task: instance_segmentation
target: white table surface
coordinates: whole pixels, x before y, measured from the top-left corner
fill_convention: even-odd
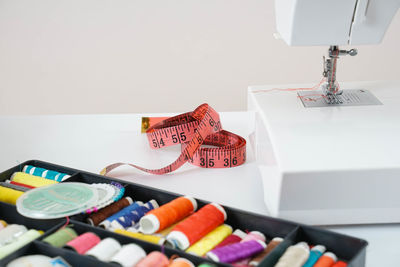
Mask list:
[[[116,162],[132,162],[151,169],[161,167],[176,159],[180,151],[180,146],[171,147],[160,150],[151,150],[148,145],[146,137],[140,131],[141,114],[117,114],[113,115],[63,115],[41,116],[0,116],[0,172],[27,160],[36,159],[97,173],[108,164]],[[158,176],[149,175],[133,169],[124,167],[111,172],[110,176],[178,193],[191,195],[198,198],[262,214],[268,215],[263,199],[262,181],[249,145],[246,165],[229,169],[203,169],[187,164],[177,171],[171,174]],[[325,227],[332,230],[364,239],[370,243],[367,249],[367,267],[379,266],[390,267],[400,266],[397,256],[400,252],[400,224],[383,225],[335,226]],[[223,128],[241,135],[246,138],[253,130],[254,117],[252,113],[246,112],[229,112],[220,114]],[[151,114],[165,116],[169,114]]]

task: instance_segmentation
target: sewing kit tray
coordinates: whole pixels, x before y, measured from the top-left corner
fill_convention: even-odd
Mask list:
[[[275,237],[281,237],[285,240],[273,250],[258,266],[265,267],[274,266],[285,249],[298,242],[303,241],[313,245],[320,244],[326,246],[327,250],[336,254],[338,258],[347,262],[349,267],[365,267],[367,241],[318,228],[267,216],[252,213],[224,206],[227,216],[226,224],[232,225],[233,229],[238,229],[261,232],[270,240]],[[60,256],[73,266],[117,266],[110,263],[100,261],[90,256],[81,255],[69,249],[53,247],[41,241],[45,237],[54,232],[66,223],[66,219],[38,220],[27,218],[17,213],[15,206],[0,202],[0,218],[10,223],[22,224],[28,227],[44,231],[43,235],[15,252],[0,260],[0,266],[4,266],[11,261],[23,255],[38,254],[46,255],[51,257]],[[123,184],[125,188],[125,196],[130,196],[135,200],[146,201],[154,198],[161,205],[181,196],[177,194],[129,182],[45,162],[36,160],[32,160],[20,164],[10,169],[0,173],[0,182],[9,179],[14,172],[19,171],[26,165],[30,165],[53,170],[71,175],[67,182],[100,183],[110,183],[114,181]],[[163,249],[166,256],[178,255],[187,259],[197,266],[201,263],[208,262],[218,266],[232,266],[229,264],[217,263],[204,258],[193,255],[180,250],[161,246],[134,238],[122,235],[86,223],[87,214],[80,214],[70,217],[70,222],[77,233],[92,232],[102,238],[113,237],[122,244],[135,243],[142,247],[147,253]],[[196,198],[199,208],[210,203]]]

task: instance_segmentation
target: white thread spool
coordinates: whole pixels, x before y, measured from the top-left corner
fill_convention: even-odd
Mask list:
[[[105,238],[98,244],[85,253],[87,255],[93,256],[99,260],[104,261],[109,261],[121,248],[121,246],[119,242],[113,238]]]
[[[16,239],[23,234],[28,231],[26,227],[22,225],[12,224],[5,227],[5,228],[0,231],[0,247],[10,243],[14,241]]]
[[[20,257],[10,262],[7,266],[8,267],[50,267],[54,266],[51,263],[51,258],[47,256],[43,255],[28,255],[30,256],[26,256]]]
[[[275,267],[302,267],[307,260],[309,256],[310,252],[309,247],[306,242],[300,242],[293,246],[290,246],[281,257]]]
[[[124,267],[129,267],[134,266],[142,259],[146,257],[146,252],[139,246],[135,244],[129,244],[122,246],[121,250],[120,250],[112,257],[110,261],[113,262],[117,263]]]

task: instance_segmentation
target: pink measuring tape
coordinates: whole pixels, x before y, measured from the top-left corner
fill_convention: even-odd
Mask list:
[[[202,104],[192,112],[188,112],[174,117],[168,118],[150,127],[146,132],[148,139],[151,148],[156,149],[178,144],[182,144],[182,151],[179,157],[172,163],[160,169],[147,169],[133,164],[125,163],[115,163],[108,166],[103,169],[100,174],[105,175],[115,168],[123,165],[127,165],[152,174],[165,174],[176,170],[188,161],[197,166],[205,168],[227,168],[239,166],[245,162],[246,158],[246,140],[236,134],[223,130],[220,121],[219,114],[207,104]],[[213,147],[202,147],[202,145],[215,146]]]

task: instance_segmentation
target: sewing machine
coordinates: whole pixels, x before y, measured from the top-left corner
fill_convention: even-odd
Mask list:
[[[256,154],[259,169],[263,178],[265,203],[272,215],[313,224],[347,224],[400,222],[400,82],[366,82],[340,83],[336,81],[337,59],[345,55],[354,56],[358,54],[356,49],[345,50],[339,49],[339,45],[380,44],[389,25],[400,6],[400,0],[279,0],[275,1],[277,30],[281,38],[290,46],[329,46],[328,57],[324,58],[323,73],[324,80],[317,90],[276,90],[276,86],[253,86],[248,89],[248,108],[256,113],[255,131],[250,139]],[[310,85],[282,85],[278,88],[313,87]]]

